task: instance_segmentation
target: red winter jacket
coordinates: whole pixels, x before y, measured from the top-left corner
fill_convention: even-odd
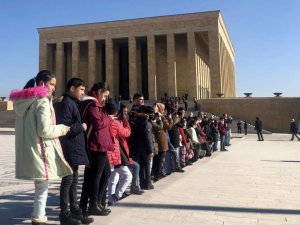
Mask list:
[[[119,138],[121,139],[124,147],[128,157],[129,155],[129,150],[126,139],[127,138],[129,137],[131,133],[131,129],[128,120],[124,117],[122,118],[123,126],[118,120],[114,120],[111,125],[111,132],[113,136],[114,140],[114,145],[115,150],[113,151],[107,152],[109,161],[111,166],[116,166],[121,165],[120,147],[119,142]],[[132,162],[133,161],[130,161],[130,165]]]
[[[225,123],[223,124],[220,122],[219,121],[218,128],[220,135],[226,135],[226,124]]]
[[[86,100],[85,97],[80,105],[83,115],[83,122],[87,124],[88,144],[88,149],[91,151],[105,152],[114,150],[114,144],[112,135],[110,131],[110,128],[112,121],[111,117],[106,113],[104,105],[100,105],[100,103],[94,98],[87,96]]]

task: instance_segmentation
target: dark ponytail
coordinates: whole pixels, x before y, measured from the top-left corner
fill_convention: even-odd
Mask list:
[[[26,84],[23,89],[30,88],[30,87],[34,87],[35,85],[35,78],[33,78],[29,80]]]
[[[23,89],[30,88],[40,85],[39,84],[41,80],[44,84],[45,83],[49,81],[53,78],[54,78],[54,75],[48,70],[41,70],[37,75],[37,76],[29,80],[26,84]]]

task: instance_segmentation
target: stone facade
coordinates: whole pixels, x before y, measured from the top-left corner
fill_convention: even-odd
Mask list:
[[[49,69],[57,76],[57,92],[62,95],[66,82],[72,77],[79,77],[87,81],[89,88],[96,81],[105,81],[110,84],[112,97],[121,95],[124,100],[137,92],[143,93],[146,99],[158,99],[166,93],[171,96],[180,96],[186,93],[199,99],[212,98],[217,97],[217,93],[223,93],[225,97],[235,97],[235,82],[234,61],[235,53],[221,15],[219,11],[206,12],[127,20],[77,25],[43,28],[38,29],[40,37],[40,56],[39,61],[40,69]]]

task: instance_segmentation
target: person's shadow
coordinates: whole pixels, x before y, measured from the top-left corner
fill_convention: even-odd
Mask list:
[[[2,225],[31,224],[31,219],[30,217],[32,213],[33,209],[34,191],[10,195],[0,196],[0,224]],[[58,196],[49,192],[47,202],[46,215],[51,222],[51,224],[59,224],[59,220],[58,216],[59,212],[59,200]],[[53,189],[49,186],[49,190]]]

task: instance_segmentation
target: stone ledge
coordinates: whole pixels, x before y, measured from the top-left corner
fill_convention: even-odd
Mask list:
[[[14,110],[13,109],[13,102],[11,101],[1,101],[0,99],[0,111]]]

